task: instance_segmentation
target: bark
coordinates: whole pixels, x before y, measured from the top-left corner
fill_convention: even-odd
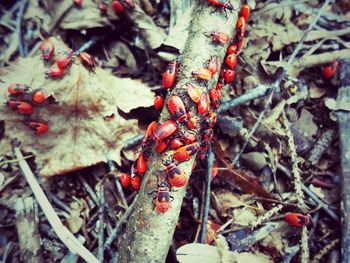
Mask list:
[[[340,74],[340,88],[338,92],[337,101],[337,114],[340,131],[341,164],[342,168],[342,239],[342,262],[350,262],[350,136],[349,138],[350,130],[350,61],[341,61]]]
[[[168,252],[179,215],[186,187],[185,186],[171,193],[175,200],[171,203],[171,208],[164,214],[157,213],[153,208],[152,200],[156,194],[149,195],[150,192],[156,191],[158,187],[157,176],[164,169],[161,160],[172,152],[167,151],[161,155],[153,154],[152,159],[148,164],[148,170],[143,179],[142,185],[136,201],[135,207],[130,216],[125,233],[119,245],[119,262],[140,262],[144,263],[149,262],[164,262]],[[227,33],[231,39],[235,32],[235,27],[241,3],[238,1],[231,1],[235,10],[226,12],[218,8],[212,7],[208,1],[195,0],[196,6],[193,11],[193,19],[189,27],[189,35],[181,58],[181,62],[174,87],[168,94],[161,114],[159,124],[172,117],[171,116],[166,105],[170,96],[184,94],[183,85],[190,81],[194,83],[199,84],[192,76],[192,71],[207,67],[207,63],[214,54],[218,57],[219,65],[223,61],[226,51],[228,45],[214,45],[206,34],[212,31],[221,31]],[[218,73],[207,83],[202,82],[200,86],[202,90],[208,93],[209,89],[215,88],[218,78]],[[195,156],[190,161],[180,164],[179,167],[185,172],[190,175]],[[182,96],[185,104],[188,111],[198,114],[195,105],[188,100],[187,96]],[[185,129],[184,125],[178,124],[181,131]],[[203,116],[198,116],[201,124]],[[198,128],[198,134],[201,127]]]

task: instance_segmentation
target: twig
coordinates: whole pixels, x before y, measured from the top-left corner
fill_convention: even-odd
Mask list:
[[[99,192],[100,190],[99,207],[99,229],[98,248],[98,258],[102,263],[104,259],[104,233],[105,217],[104,212],[105,205],[105,201],[104,188],[103,181],[100,182],[100,187]]]
[[[211,143],[209,143],[208,150],[208,155],[207,160],[208,164],[207,175],[207,182],[205,198],[205,204],[203,212],[203,218],[202,225],[201,234],[199,242],[201,243],[205,243],[206,237],[206,229],[208,221],[208,217],[210,204],[210,198],[211,184],[212,172],[213,168],[214,156],[213,152],[211,148]]]
[[[27,0],[22,0],[22,2],[17,13],[16,24],[16,30],[18,34],[18,46],[20,54],[20,55],[25,57],[27,56],[27,52],[25,52],[25,49],[23,43],[22,36],[21,25],[22,19],[27,2]]]
[[[21,160],[24,158],[21,152],[19,147],[14,146],[14,151],[16,158],[20,160],[19,165],[25,178],[33,192],[37,200],[47,219],[55,232],[62,242],[66,245],[68,249],[75,253],[79,254],[83,259],[89,263],[99,263],[96,257],[79,242],[69,230],[63,225],[44,193],[40,186],[36,180],[33,173],[28,165],[25,160]]]
[[[123,223],[127,222],[128,218],[134,207],[137,202],[136,202],[138,197],[136,197],[133,202],[128,208],[118,222],[107,240],[104,245],[104,249],[107,250],[109,250],[111,245],[113,241],[116,237]]]
[[[16,159],[11,159],[13,160],[7,160],[0,162],[0,167],[5,164],[14,163],[18,162],[20,160]],[[23,158],[23,160],[29,159],[30,158],[34,156],[33,154],[29,155],[28,155]]]
[[[334,138],[335,134],[336,134],[334,129],[330,129],[326,131],[325,131],[316,143],[311,152],[307,160],[313,165],[319,164],[318,163],[323,154],[329,147],[331,143]]]
[[[321,262],[323,257],[326,255],[339,243],[340,239],[338,238],[336,239],[335,239],[330,242],[319,251],[318,252],[311,261],[311,263],[317,263]],[[334,261],[330,261],[328,262],[332,262]]]
[[[99,201],[97,196],[93,189],[90,186],[86,180],[83,175],[80,174],[79,177],[79,179],[85,188],[86,190],[89,194],[94,202],[97,206],[99,205]]]
[[[337,222],[339,222],[339,217],[330,209],[329,209],[328,205],[324,202],[314,193],[306,186],[303,184],[302,183],[301,187],[304,192],[314,201],[313,205],[320,205],[321,207],[329,216],[331,218]],[[277,164],[277,169],[281,171],[287,176],[292,179],[292,175],[289,169],[284,166],[280,164]]]
[[[302,250],[301,257],[301,262],[304,263],[308,263],[309,261],[309,254],[308,237],[308,231],[307,226],[304,225],[302,228],[301,239],[301,252]]]

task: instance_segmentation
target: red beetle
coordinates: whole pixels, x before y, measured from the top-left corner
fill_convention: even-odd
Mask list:
[[[238,41],[242,39],[243,38],[245,34],[246,24],[245,19],[243,17],[239,17],[236,24],[237,33],[236,34],[236,38]]]
[[[207,93],[203,93],[200,101],[198,104],[198,112],[202,115],[206,114],[208,112],[209,108],[209,101]]]
[[[28,86],[24,84],[12,83],[14,84],[11,84],[8,88],[8,93],[11,95],[21,95],[27,93],[29,89],[29,86]]]
[[[310,221],[309,216],[300,214],[298,213],[289,213],[285,215],[285,220],[289,225],[299,227],[306,225],[308,225]]]
[[[173,120],[167,120],[167,121],[157,127],[154,132],[151,138],[152,142],[157,142],[166,138],[170,136],[175,133],[178,129],[177,125],[176,124]]]
[[[81,0],[74,0],[74,4],[75,2],[76,6],[81,7],[82,6],[82,2],[84,1]]]
[[[213,56],[210,61],[208,65],[208,68],[207,69],[213,74],[211,75],[215,75],[218,71],[219,67],[218,63],[218,59],[217,56]]]
[[[232,69],[234,69],[236,67],[237,63],[237,58],[236,54],[232,53],[233,54],[229,54],[226,58],[226,64]]]
[[[180,148],[184,146],[184,144],[180,138],[173,138],[170,142],[170,148],[175,150]]]
[[[155,148],[156,152],[160,154],[161,153],[167,148],[169,142],[169,138],[167,138],[163,140],[159,140],[156,144]]]
[[[211,38],[214,43],[217,44],[225,44],[229,43],[230,39],[228,35],[227,34],[223,32],[218,32],[214,31],[210,33]]]
[[[214,106],[214,108],[218,109],[220,105],[221,94],[215,89],[211,89],[209,93],[212,105]]]
[[[187,118],[188,118],[186,111],[185,106],[182,100],[179,96],[171,96],[168,101],[168,108],[172,115],[181,123],[187,122]]]
[[[322,73],[324,79],[330,79],[336,72],[338,68],[339,62],[336,60],[334,60],[325,67],[323,68]]]
[[[133,189],[138,191],[140,189],[141,179],[140,175],[137,173],[137,169],[134,167],[134,163],[131,167],[131,171],[130,182]]]
[[[198,103],[200,103],[199,102],[201,98],[202,93],[199,87],[191,83],[186,83],[186,87],[187,93],[193,102]]]
[[[86,52],[81,52],[79,55],[83,63],[86,67],[93,68],[96,66],[96,61],[93,56],[92,56]]]
[[[232,10],[233,10],[233,7],[230,1],[231,0],[208,0],[209,3],[217,7],[221,7],[225,9]]]
[[[41,42],[40,49],[42,53],[42,58],[46,61],[50,61],[54,54],[54,46],[52,42],[48,39],[47,39]]]
[[[137,161],[137,173],[140,174],[144,174],[146,171],[147,170],[148,158],[144,156],[143,152],[141,152]]]
[[[64,51],[63,51],[58,55],[56,59],[56,63],[59,68],[64,69],[68,67],[71,63],[72,61],[72,57],[74,53],[72,50],[66,50]]]
[[[17,112],[21,114],[27,115],[31,115],[33,112],[33,106],[30,104],[26,102],[14,100],[9,100],[7,103],[8,107],[9,107]]]
[[[226,83],[230,83],[234,80],[236,73],[234,70],[227,69],[226,73],[225,74],[225,81]]]
[[[169,159],[165,160],[163,160],[163,164],[166,168],[167,175],[166,177],[171,186],[176,187],[181,187],[185,185],[187,183],[188,179],[185,173],[177,166],[175,164],[171,159],[170,157]]]
[[[125,12],[125,8],[124,7],[120,2],[119,0],[114,0],[111,5],[112,10],[116,13],[114,14],[118,14],[123,13]]]
[[[163,106],[164,100],[162,96],[158,95],[157,95],[154,100],[154,106],[156,110],[161,110]]]
[[[179,64],[177,60],[174,60],[169,63],[166,69],[166,70],[163,75],[162,82],[165,88],[171,88],[173,85],[175,81],[178,65]]]
[[[214,135],[214,132],[212,128],[208,128],[204,130],[203,133],[203,139],[208,142],[211,141]]]
[[[217,114],[214,112],[213,111],[209,112],[205,117],[205,120],[204,121],[206,126],[213,127],[214,127],[217,121]]]
[[[208,146],[208,141],[204,140],[201,144],[199,148],[198,155],[197,153],[197,158],[199,158],[201,160],[205,160],[207,156]]]
[[[251,10],[249,6],[247,4],[243,4],[245,5],[242,5],[240,12],[240,17],[241,15],[244,19],[246,23],[247,22],[249,18]]]
[[[212,73],[209,69],[203,68],[192,72],[192,75],[198,79],[201,80],[207,81],[211,79],[212,77]]]
[[[227,71],[227,68],[222,68],[220,72],[219,77],[220,79],[224,78]]]
[[[36,135],[41,135],[47,132],[49,128],[49,127],[47,123],[42,121],[34,121],[32,120],[24,123],[31,129],[32,130],[33,130]]]
[[[54,78],[59,78],[63,77],[65,73],[64,69],[63,69],[59,67],[55,64],[56,65],[52,65],[48,71],[46,72],[47,76]]]
[[[122,173],[118,175],[119,180],[121,184],[124,188],[128,188],[129,184],[130,186],[131,179],[130,175],[126,173]]]
[[[142,145],[142,152],[147,153],[149,152],[149,145],[151,141],[152,143],[152,137],[154,133],[154,132],[157,128],[158,127],[158,123],[156,121],[152,121],[147,128],[146,132],[143,139],[142,140],[141,147]]]
[[[190,111],[188,113],[188,128],[192,130],[197,128],[199,126],[199,122],[197,117]]]
[[[236,54],[238,49],[238,48],[236,44],[232,44],[228,47],[227,52],[229,54]]]
[[[35,91],[32,95],[32,102],[35,104],[39,104],[39,105],[44,103],[46,99],[46,98],[43,92],[39,90]]]
[[[216,86],[216,88],[217,90],[221,90],[223,86],[222,82],[218,82]]]
[[[108,4],[106,2],[102,1],[101,1],[99,5],[99,9],[102,13],[106,13],[108,8]]]
[[[174,152],[173,157],[176,161],[180,162],[184,162],[189,160],[192,156],[196,154],[199,148],[199,144],[198,142],[194,142],[194,143],[184,146],[178,149]]]
[[[157,191],[157,195],[152,201],[156,208],[158,212],[163,213],[164,213],[169,210],[170,206],[171,199],[173,199],[170,195],[170,191],[168,186],[167,186],[166,182],[162,182],[159,186]],[[155,199],[155,203],[154,201]]]
[[[181,141],[183,141],[185,145],[195,142],[197,139],[197,134],[195,132],[191,131],[186,131],[184,132],[179,132],[180,137]]]

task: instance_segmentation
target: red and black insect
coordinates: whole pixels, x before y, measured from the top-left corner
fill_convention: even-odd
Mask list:
[[[169,144],[171,149],[175,150],[180,148],[184,146],[185,145],[183,141],[179,138],[173,138],[170,142]]]
[[[93,56],[92,56],[86,52],[81,52],[79,55],[84,65],[89,68],[94,68],[96,65],[96,61]]]
[[[140,189],[141,181],[142,181],[140,176],[137,172],[137,170],[134,165],[134,163],[131,167],[131,169],[130,182],[133,189],[138,191]]]
[[[212,72],[209,69],[203,68],[198,70],[192,71],[192,75],[198,79],[203,81],[207,81],[211,79],[213,75],[212,76]]]
[[[8,93],[11,95],[21,95],[27,93],[29,90],[29,86],[28,86],[24,84],[23,84],[14,83],[9,86],[8,87]]]
[[[207,93],[203,93],[200,101],[198,104],[198,110],[199,114],[203,115],[207,113],[209,109],[209,101]]]
[[[114,0],[111,5],[111,7],[115,14],[120,14],[125,12],[125,8],[124,7],[120,2],[119,0]]]
[[[42,58],[46,61],[50,61],[54,54],[54,44],[48,39],[47,39],[43,41],[40,46],[40,49],[42,53]]]
[[[151,122],[147,128],[147,129],[141,144],[142,152],[146,154],[148,157],[150,154],[150,149],[152,145],[152,137],[154,133],[158,126],[158,124],[156,121],[152,121],[154,122]]]
[[[221,90],[223,86],[222,82],[219,81],[216,86],[217,91],[218,90]]]
[[[229,54],[226,58],[226,64],[232,69],[234,69],[236,67],[237,63],[237,58],[236,54],[232,53],[233,54]]]
[[[54,65],[53,64],[47,72],[46,71],[47,76],[54,78],[61,78],[63,77],[65,73],[64,69],[63,69],[59,67],[55,64]]]
[[[59,68],[64,69],[68,67],[71,64],[74,53],[72,50],[63,50],[56,58],[56,63]]]
[[[213,56],[209,62],[207,69],[213,74],[211,75],[215,75],[218,71],[219,69],[218,60],[217,56]]]
[[[187,123],[188,116],[187,115],[185,106],[182,100],[179,96],[173,95],[175,96],[171,96],[168,101],[168,108],[172,115],[181,123]]]
[[[156,197],[154,198],[152,202],[159,213],[164,213],[169,210],[170,206],[170,202],[174,199],[172,198],[174,197],[170,196],[170,190],[166,182],[161,182],[161,183],[158,188]]]
[[[31,120],[24,123],[32,130],[33,130],[36,135],[40,135],[44,134],[48,131],[49,127],[47,123],[42,121],[37,121]]]
[[[226,33],[222,32],[213,31],[209,34],[212,40],[215,44],[228,44],[230,40],[229,36]]]
[[[171,138],[167,138],[163,140],[159,140],[156,144],[155,148],[156,152],[160,154],[161,153],[166,149],[169,143],[170,139]]]
[[[192,156],[196,154],[199,149],[199,144],[198,142],[194,142],[194,143],[187,145],[184,146],[176,150],[173,155],[173,159],[179,162],[184,162],[189,160]]]
[[[208,113],[205,117],[204,121],[204,125],[208,127],[214,127],[217,121],[217,114],[214,112],[212,111]]]
[[[30,104],[26,102],[14,100],[9,100],[7,103],[8,107],[21,114],[26,115],[31,115],[33,112],[33,106]]]
[[[148,160],[148,155],[147,158],[143,152],[141,152],[137,161],[137,170],[138,174],[144,174],[146,172],[147,168]]]
[[[131,178],[129,174],[125,173],[122,173],[118,175],[119,180],[121,185],[125,188],[128,188],[130,184],[131,180]]]
[[[185,173],[173,162],[171,158],[166,159],[168,160],[163,160],[163,165],[165,166],[166,170],[166,177],[171,186],[176,187],[181,187],[185,185],[187,183],[188,179]]]
[[[324,79],[330,79],[336,72],[338,68],[339,62],[336,60],[333,61],[323,68],[322,73]]]
[[[177,60],[174,60],[169,63],[163,75],[162,82],[165,88],[171,88],[173,85],[175,81],[177,71],[179,63]]]
[[[237,44],[232,44],[228,47],[227,52],[229,54],[235,54],[239,51],[238,50]]]
[[[237,29],[236,36],[236,41],[238,42],[242,39],[244,38],[246,28],[246,24],[245,20],[242,16],[238,18],[236,25],[236,31]]]
[[[32,98],[32,102],[35,104],[40,105],[44,103],[46,99],[46,97],[42,91],[38,90],[34,92],[33,91]]]
[[[300,214],[298,213],[289,213],[285,215],[285,220],[289,225],[299,227],[309,224],[310,220],[309,216]]]
[[[213,105],[215,109],[218,109],[220,105],[220,103],[221,95],[219,91],[215,89],[211,89],[209,93],[212,105]]]
[[[201,98],[202,94],[202,93],[199,87],[191,83],[186,83],[186,87],[187,93],[191,99],[191,100],[197,104],[198,104]]]
[[[247,22],[249,18],[251,10],[249,6],[247,4],[243,4],[245,5],[242,5],[240,12],[240,17],[241,15],[244,19],[246,23]]]
[[[150,140],[152,144],[159,141],[169,137],[175,133],[178,129],[178,128],[175,122],[171,120],[167,120],[167,121],[157,127],[149,140]]]
[[[214,135],[214,132],[212,128],[205,128],[202,134],[203,141],[204,139],[206,142],[210,142],[212,139]]]
[[[221,8],[230,10],[231,12],[233,9],[233,7],[230,0],[208,0],[209,3],[217,7],[221,7]]]
[[[225,82],[228,84],[232,82],[234,80],[236,73],[234,70],[227,69],[225,73]]]
[[[154,100],[154,106],[156,110],[161,110],[163,106],[164,102],[164,98],[162,96],[158,95],[157,95]]]
[[[200,145],[199,150],[197,156],[197,158],[201,160],[205,160],[207,156],[208,146],[209,142],[205,140],[203,140]]]
[[[189,111],[187,115],[188,115],[188,128],[192,130],[197,128],[199,126],[199,122],[198,119],[195,114],[192,113],[194,112]]]

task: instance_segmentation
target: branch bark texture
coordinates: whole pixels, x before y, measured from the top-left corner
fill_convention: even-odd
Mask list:
[[[157,175],[165,170],[161,160],[173,152],[167,151],[163,154],[159,155],[153,154],[151,161],[148,164],[148,170],[143,179],[140,191],[138,195],[134,209],[131,214],[126,229],[126,231],[118,247],[119,253],[118,261],[122,263],[139,262],[163,262],[165,261],[178,219],[186,187],[182,187],[176,192],[170,192],[174,199],[169,210],[163,214],[156,212],[153,208],[152,201],[155,195],[150,195],[149,193],[158,189]],[[195,113],[199,119],[199,123],[202,123],[204,116],[199,116],[196,105],[182,94],[186,94],[185,85],[188,81],[200,86],[203,92],[208,92],[210,88],[215,88],[218,78],[218,73],[207,83],[201,83],[192,77],[192,71],[205,68],[212,55],[218,56],[219,66],[224,58],[228,44],[224,45],[215,45],[208,36],[210,32],[214,31],[223,32],[229,35],[230,39],[235,33],[235,27],[241,5],[240,1],[231,1],[234,7],[232,12],[214,7],[207,1],[195,0],[196,6],[193,11],[193,19],[189,27],[189,34],[181,59],[180,65],[175,84],[172,90],[168,92],[160,118],[159,123],[162,123],[167,120],[172,118],[167,108],[167,102],[170,96],[177,95],[181,95],[188,111]],[[191,174],[192,166],[194,162],[195,156],[189,161],[178,165],[187,175]],[[177,122],[180,130],[184,131],[187,128]],[[198,134],[202,127],[198,127],[197,134]]]

